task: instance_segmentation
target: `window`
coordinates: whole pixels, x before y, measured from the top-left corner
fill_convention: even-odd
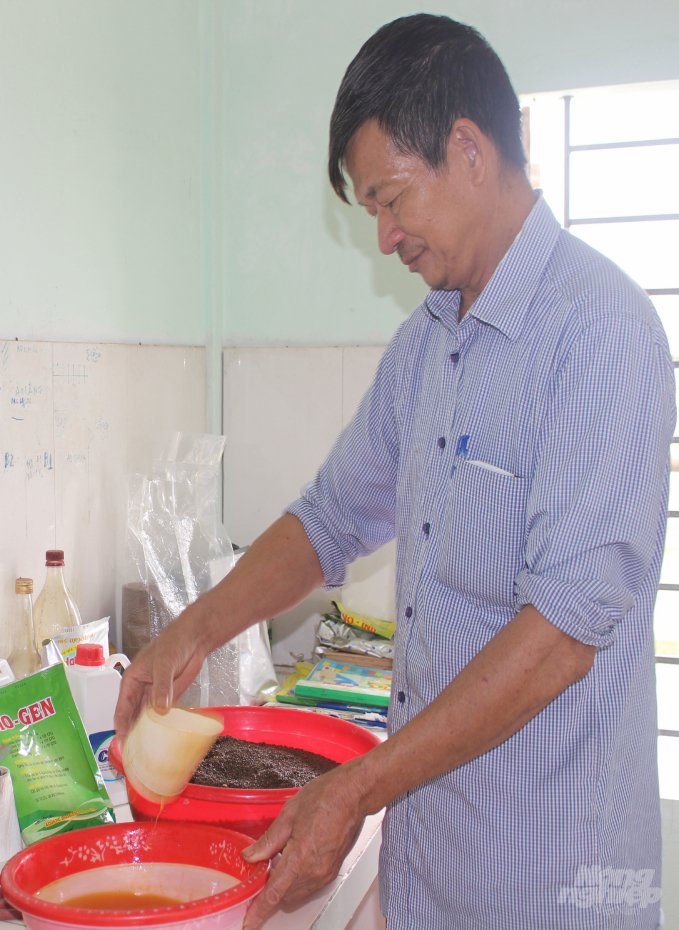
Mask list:
[[[521,98],[532,186],[542,188],[545,199],[566,228],[611,258],[649,292],[665,326],[676,369],[679,365],[679,82],[593,89]],[[672,465],[666,546],[654,619],[659,722],[659,760],[662,797],[679,799],[679,435],[672,443]]]

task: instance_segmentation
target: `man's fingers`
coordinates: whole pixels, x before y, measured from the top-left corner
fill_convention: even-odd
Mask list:
[[[127,734],[143,702],[147,686],[144,682],[138,680],[133,673],[126,673],[123,678],[114,717],[114,727],[119,737],[124,738]]]
[[[204,656],[197,649],[195,640],[180,619],[168,627],[141,652],[124,675],[119,702],[120,724],[127,732],[142,706],[148,702],[160,714],[168,713],[176,697],[182,694],[199,673]]]
[[[291,828],[283,811],[274,821],[260,838],[242,851],[243,857],[249,862],[257,862],[270,859],[284,848],[291,835]]]
[[[163,714],[167,713],[172,705],[173,701],[173,683],[175,672],[173,661],[165,661],[157,660],[153,667],[153,682],[151,690],[151,702],[152,706],[158,713]]]
[[[298,877],[298,872],[281,858],[272,869],[264,889],[253,901],[246,914],[242,930],[258,930],[268,918],[277,910],[291,886]]]
[[[311,861],[308,850],[303,854],[297,847],[293,852],[289,846],[273,868],[263,891],[255,898],[247,912],[242,930],[258,930],[271,915],[282,906],[296,906],[304,901],[338,875],[339,864],[315,860]]]

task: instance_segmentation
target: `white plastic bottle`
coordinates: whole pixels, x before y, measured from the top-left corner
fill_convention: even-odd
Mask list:
[[[66,584],[63,572],[64,562],[64,550],[46,550],[46,581],[34,604],[33,611],[36,649],[41,652],[42,644],[66,628],[81,625],[81,619],[79,610]]]
[[[82,643],[77,646],[74,665],[66,667],[66,675],[76,704],[111,801],[114,805],[127,802],[127,796],[124,777],[109,763],[109,748],[115,733],[113,719],[121,682],[121,674],[112,666],[120,664],[127,668],[129,661],[125,655],[115,654],[105,660],[102,644]]]

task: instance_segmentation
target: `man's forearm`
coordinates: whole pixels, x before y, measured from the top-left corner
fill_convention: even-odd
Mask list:
[[[323,583],[323,575],[319,561],[300,521],[290,514],[285,514],[271,525],[248,549],[225,578],[209,592],[201,597],[195,605],[201,612],[204,633],[209,637],[209,652],[257,621],[269,619],[294,606]]]
[[[362,793],[364,814],[373,813],[415,786],[463,764],[500,744],[519,730],[565,689],[588,673],[594,658],[594,648],[583,644],[562,633],[532,607],[527,606],[494,637],[427,708],[375,750],[351,763],[357,787]]]

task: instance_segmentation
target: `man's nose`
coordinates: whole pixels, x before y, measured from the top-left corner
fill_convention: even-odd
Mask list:
[[[392,254],[396,249],[399,244],[406,236],[395,222],[392,216],[385,212],[378,212],[378,245],[381,252],[386,255]]]

